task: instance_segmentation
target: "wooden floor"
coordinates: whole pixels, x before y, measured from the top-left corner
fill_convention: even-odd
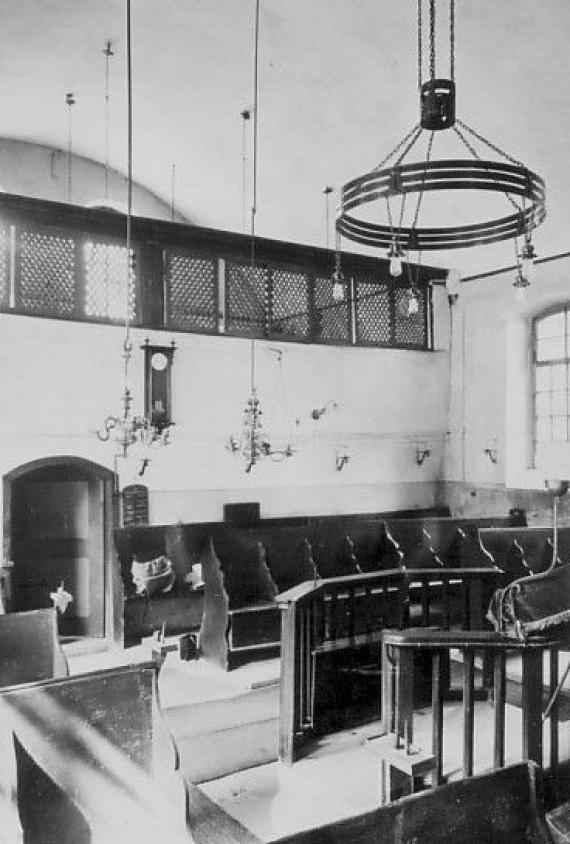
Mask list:
[[[181,766],[191,781],[199,781],[201,791],[264,841],[274,841],[286,835],[373,809],[380,801],[379,760],[368,739],[378,733],[378,724],[373,723],[331,735],[314,744],[309,755],[289,769],[276,761],[279,660],[271,660],[246,666],[228,674],[199,662],[184,663],[171,653],[162,669],[159,683],[162,708],[181,752]],[[445,705],[444,773],[451,778],[460,777],[463,724],[461,703]],[[488,702],[478,702],[475,716],[475,770],[480,773],[492,766],[493,709]],[[508,696],[506,734],[507,763],[520,761],[521,714],[516,703],[520,693],[516,683],[517,665],[512,664]],[[122,652],[71,658],[71,672],[88,670],[89,663],[128,659],[132,662],[149,655],[143,647]],[[431,740],[431,713],[427,708],[415,716],[415,744],[429,749]],[[560,745],[561,759],[570,759],[570,706],[565,699]],[[548,754],[548,732],[545,728],[545,749]]]

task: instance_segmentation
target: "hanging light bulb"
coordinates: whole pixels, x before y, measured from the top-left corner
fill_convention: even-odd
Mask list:
[[[419,311],[419,304],[417,292],[413,287],[409,289],[408,297],[407,310],[407,314],[409,317],[417,315]]]
[[[334,270],[332,277],[333,284],[332,289],[332,297],[335,302],[339,303],[345,300],[345,281],[343,272],[339,269]]]
[[[411,285],[405,292],[406,295],[401,298],[398,304],[398,310],[401,316],[406,318],[416,316],[419,312],[419,299],[417,290]]]
[[[388,252],[388,257],[390,260],[389,272],[392,277],[397,278],[402,274],[402,262],[403,254],[396,240],[394,238]]]
[[[530,284],[534,277],[534,262],[536,255],[529,233],[525,237],[525,241],[521,256],[522,270],[522,275],[527,282],[527,284]]]
[[[338,303],[344,301],[346,297],[346,284],[344,274],[341,268],[341,242],[340,233],[336,230],[335,237],[335,267],[331,277],[333,283],[332,288],[332,297],[334,301]]]

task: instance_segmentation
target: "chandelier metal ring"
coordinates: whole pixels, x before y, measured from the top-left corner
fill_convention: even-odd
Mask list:
[[[339,213],[336,222],[337,231],[348,239],[365,245],[388,249],[396,238],[400,246],[416,250],[435,250],[468,247],[500,241],[523,235],[541,223],[546,216],[545,197],[545,183],[538,175],[521,165],[504,162],[481,160],[450,159],[406,164],[379,170],[373,170],[345,184],[342,188]],[[348,212],[377,200],[430,191],[449,191],[454,190],[489,191],[523,197],[523,208],[506,216],[463,226],[421,227],[396,227],[369,222]]]

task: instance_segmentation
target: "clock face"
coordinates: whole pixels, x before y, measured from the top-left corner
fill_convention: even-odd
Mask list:
[[[152,368],[156,371],[163,371],[167,368],[168,364],[168,359],[166,355],[162,352],[153,352],[151,360],[151,364]]]

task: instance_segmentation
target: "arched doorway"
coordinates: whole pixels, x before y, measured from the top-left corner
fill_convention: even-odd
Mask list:
[[[50,596],[61,584],[74,598],[60,619],[61,636],[80,637],[113,637],[113,602],[114,594],[112,570],[112,497],[114,474],[108,469],[81,458],[63,456],[41,459],[17,468],[4,477],[4,533],[5,555],[12,560],[12,611],[26,610],[53,605]]]

